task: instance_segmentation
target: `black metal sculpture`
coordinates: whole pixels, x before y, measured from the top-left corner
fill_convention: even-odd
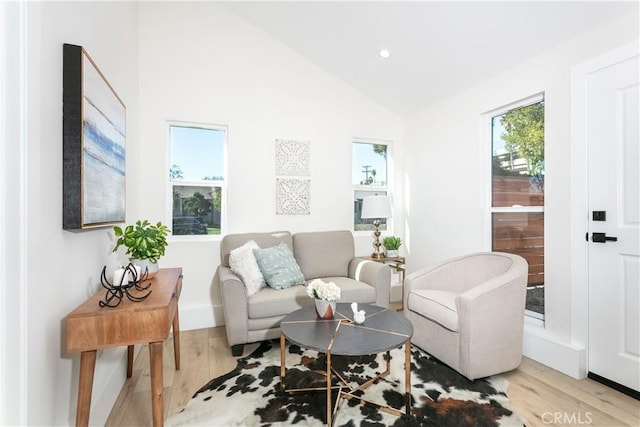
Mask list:
[[[144,272],[140,272],[140,269],[130,263],[125,267],[123,267],[123,273],[119,278],[118,283],[110,283],[106,276],[106,265],[101,272],[101,284],[106,290],[105,299],[98,302],[100,307],[117,307],[125,295],[131,302],[140,302],[147,298],[152,293],[150,281],[145,287],[140,284],[148,278],[148,270],[146,267]],[[145,294],[137,295],[131,295],[132,288],[140,292],[148,290]],[[114,275],[114,282],[117,280]]]

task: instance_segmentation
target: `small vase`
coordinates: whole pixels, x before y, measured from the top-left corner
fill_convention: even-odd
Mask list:
[[[399,256],[399,251],[397,250],[386,250],[386,256],[389,258],[395,258]]]
[[[333,319],[335,314],[336,306],[336,301],[328,301],[320,299],[315,299],[315,307],[318,319]]]

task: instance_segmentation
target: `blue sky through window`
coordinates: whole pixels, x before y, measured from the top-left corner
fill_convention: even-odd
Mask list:
[[[352,170],[352,185],[360,185],[361,181],[365,181],[367,174],[363,171],[364,169],[376,171],[375,178],[376,185],[386,185],[387,181],[386,158],[373,151],[374,144],[356,142],[351,145],[353,145]],[[369,168],[365,168],[365,166],[369,166]],[[373,175],[369,174],[370,178]]]
[[[501,120],[504,114],[492,118],[492,145],[493,155],[497,155],[506,153],[504,139],[503,141],[502,136],[505,132],[503,125],[501,124]]]
[[[171,147],[170,160],[170,167],[177,164],[183,172],[183,180],[190,181],[198,181],[207,178],[224,179],[224,155],[225,131],[218,129],[214,129],[171,125],[170,130]]]

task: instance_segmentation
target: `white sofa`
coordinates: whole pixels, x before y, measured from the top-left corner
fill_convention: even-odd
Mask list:
[[[277,245],[283,242],[290,248],[307,282],[317,278],[336,283],[341,289],[341,302],[371,303],[388,308],[391,268],[383,264],[356,257],[353,235],[351,231],[337,231],[309,232],[292,234],[288,232],[230,234],[223,237],[220,247],[221,262],[216,274],[221,290],[228,342],[235,357],[241,355],[245,343],[255,342],[280,337],[280,321],[288,314],[302,307],[313,304],[313,299],[307,295],[305,286],[295,286],[285,289],[274,289],[267,287],[250,296],[240,278],[232,272],[229,262],[229,253],[252,239],[261,249]]]
[[[414,325],[413,343],[471,380],[504,372],[517,368],[521,361],[528,265],[526,260],[518,255],[496,252],[485,252],[472,254],[447,260],[406,276],[404,291],[404,312]]]

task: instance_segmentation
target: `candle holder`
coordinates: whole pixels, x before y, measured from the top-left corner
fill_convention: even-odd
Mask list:
[[[106,276],[106,266],[104,266],[101,275],[101,284],[106,290],[105,299],[98,302],[100,307],[118,307],[125,295],[131,302],[140,302],[147,298],[152,293],[150,281],[146,286],[141,286],[141,282],[148,279],[148,268],[145,268],[145,271],[141,273],[139,268],[136,268],[133,264],[129,263],[124,269],[123,273],[120,277],[117,284],[114,276],[114,283],[109,282]],[[132,288],[139,292],[149,290],[145,294],[139,295],[131,295]]]

